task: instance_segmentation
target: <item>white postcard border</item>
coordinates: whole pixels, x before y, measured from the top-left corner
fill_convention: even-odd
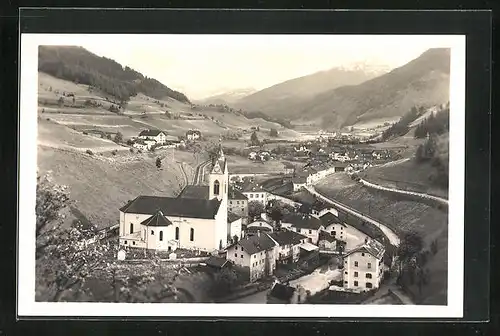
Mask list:
[[[37,135],[38,45],[76,45],[96,35],[72,34],[21,34],[20,79],[19,148],[18,263],[18,316],[100,316],[104,317],[147,316],[186,317],[283,317],[287,318],[328,317],[350,318],[355,317],[384,318],[463,318],[464,236],[465,137],[465,35],[427,35],[421,38],[443,40],[443,47],[451,47],[450,93],[449,221],[448,230],[448,302],[447,306],[369,305],[306,305],[224,304],[171,304],[149,303],[140,304],[118,303],[55,303],[35,302],[35,221],[37,154]],[[146,35],[140,38],[144,41],[154,39],[153,35]],[[354,35],[342,36],[351,39]],[[285,38],[291,39],[291,34]]]

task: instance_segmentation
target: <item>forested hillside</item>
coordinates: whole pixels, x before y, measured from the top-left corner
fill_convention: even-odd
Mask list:
[[[39,46],[38,70],[46,73],[58,78],[94,87],[122,102],[126,102],[133,96],[137,95],[139,92],[156,99],[162,99],[169,97],[179,101],[189,103],[189,99],[182,93],[171,89],[154,79],[145,77],[140,73],[126,66],[124,67],[115,61],[104,57],[100,57],[92,53],[81,47],[73,46]]]

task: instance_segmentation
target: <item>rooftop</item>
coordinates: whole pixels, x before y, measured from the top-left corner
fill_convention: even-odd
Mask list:
[[[383,244],[374,239],[369,239],[368,242],[350,251],[346,254],[346,256],[356,252],[366,252],[378,259],[380,259],[384,256],[385,250],[385,248]]]
[[[150,226],[165,226],[172,225],[171,221],[165,217],[161,211],[157,211],[156,213],[142,222],[141,221],[141,225]]]
[[[228,199],[233,200],[248,200],[247,196],[245,195],[240,191],[230,186],[228,194]]]
[[[177,197],[182,198],[203,199],[208,200],[209,196],[209,186],[189,185],[187,185],[181,192]]]
[[[228,261],[226,258],[219,257],[215,256],[210,256],[205,262],[206,265],[211,267],[218,268],[222,268],[227,265]]]
[[[159,130],[155,130],[147,129],[149,130],[144,130],[140,132],[139,136],[156,136],[160,134],[160,133],[164,133],[165,134],[163,131]]]
[[[319,236],[319,241],[324,240],[331,242],[333,242],[337,240],[332,234],[326,231],[320,231]]]
[[[242,217],[234,213],[229,211],[227,217],[228,223],[231,223],[241,218]]]
[[[308,215],[292,214],[291,213],[284,216],[281,221],[283,223],[288,223],[292,225],[294,227],[308,229],[319,229],[319,228],[322,224],[322,223],[318,218],[311,216]]]
[[[183,198],[162,197],[154,196],[139,196],[119,209],[121,211],[125,213],[148,214],[154,214],[159,210],[166,216],[174,216],[207,219],[214,219],[219,209],[221,202],[216,199],[211,200],[205,199]]]
[[[301,243],[301,240],[307,238],[306,236],[290,230],[284,230],[280,231],[277,231],[270,234],[269,235],[272,239],[276,241],[280,246],[285,245],[289,245],[289,244],[293,245]]]
[[[236,243],[238,245],[242,247],[245,252],[251,255],[259,252],[269,250],[275,247],[275,243],[265,234],[254,234],[256,235],[247,236]]]
[[[339,220],[339,218],[332,213],[330,212],[328,212],[323,215],[319,217],[320,220],[325,227],[332,224],[340,224],[345,227],[347,227],[346,224]]]

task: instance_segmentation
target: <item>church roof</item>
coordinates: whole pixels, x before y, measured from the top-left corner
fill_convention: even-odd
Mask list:
[[[165,216],[175,216],[205,219],[214,219],[219,209],[221,202],[216,199],[210,200],[206,199],[184,198],[161,197],[153,196],[139,196],[121,208],[119,210],[125,213],[148,214],[155,214],[159,209],[163,214]]]
[[[142,222],[141,223],[142,225],[149,226],[165,226],[172,225],[171,221],[165,217],[161,211],[157,211],[156,214],[153,215]]]
[[[232,187],[229,188],[228,198],[231,200],[248,200],[248,197],[245,195],[240,191]]]
[[[181,192],[178,197],[181,198],[185,198],[204,199],[209,199],[209,186],[189,185],[187,185]]]

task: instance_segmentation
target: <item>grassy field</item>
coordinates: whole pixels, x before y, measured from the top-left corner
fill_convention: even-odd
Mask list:
[[[84,152],[88,149],[92,150],[94,152],[111,151],[115,150],[122,151],[126,151],[130,150],[126,147],[121,146],[108,139],[103,139],[90,135],[85,135],[82,133],[54,122],[51,120],[40,118],[38,120],[38,136],[37,140],[39,145],[55,148],[74,150]]]
[[[247,174],[256,173],[268,173],[279,174],[280,172],[284,172],[284,166],[282,161],[278,160],[272,160],[262,163],[258,162],[254,162],[242,157],[238,156],[227,156],[228,164],[230,173],[249,173]]]
[[[175,151],[175,161],[172,155],[172,151],[139,154],[125,153],[112,156],[89,155],[68,150],[38,146],[38,167],[41,174],[52,170],[55,182],[69,187],[71,199],[76,201],[75,205],[88,220],[100,228],[116,224],[119,218],[118,208],[128,201],[140,195],[171,196],[184,182],[184,173],[179,162],[184,162],[183,166],[188,179],[192,180],[194,169],[197,163],[191,153]],[[162,169],[157,169],[155,165],[156,157],[162,155],[166,156],[162,161]]]
[[[148,97],[142,94],[132,97],[122,115],[115,114],[107,111],[112,102],[106,101],[106,95],[96,90],[88,91],[88,86],[77,84],[59,79],[43,73],[39,73],[39,113],[44,110],[43,117],[51,119],[61,124],[76,128],[77,130],[94,129],[106,132],[119,131],[126,137],[137,136],[143,129],[150,128],[161,129],[175,136],[185,135],[186,131],[190,129],[199,129],[205,137],[218,136],[224,132],[240,129],[248,129],[253,126],[261,128],[258,134],[260,139],[269,138],[269,130],[274,127],[278,130],[280,138],[285,139],[300,137],[300,133],[287,129],[276,123],[270,122],[259,118],[251,119],[232,113],[222,113],[210,108],[204,108],[200,110],[192,110],[190,105],[179,102],[170,98],[159,100]],[[75,106],[80,106],[88,99],[102,104],[102,107],[77,108],[72,106],[73,98],[63,97],[64,92],[75,94]],[[180,119],[169,119],[164,115],[166,111],[180,116]],[[65,101],[65,106],[58,107],[57,102],[61,96]],[[248,140],[251,134],[247,134],[244,139]]]
[[[320,182],[316,187],[319,192],[365,213],[387,225],[397,232],[414,231],[422,236],[427,250],[432,240],[437,239],[439,248],[437,254],[431,257],[425,266],[430,272],[431,276],[429,284],[423,288],[422,294],[415,294],[418,302],[424,304],[446,304],[447,275],[448,217],[447,213],[424,204],[412,201],[401,201],[396,198],[363,187],[352,180],[346,174],[333,174]]]

